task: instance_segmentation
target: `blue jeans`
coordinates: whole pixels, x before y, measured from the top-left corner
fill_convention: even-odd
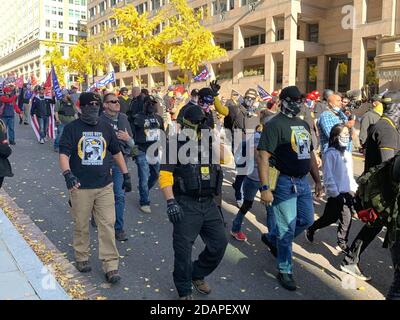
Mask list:
[[[139,182],[139,186],[138,186],[140,197],[140,206],[146,206],[150,205],[149,193],[156,183],[159,177],[160,166],[159,162],[155,164],[149,164],[146,158],[146,153],[141,150],[135,159],[137,166],[138,170]]]
[[[113,164],[112,169],[113,187],[115,203],[116,221],[115,226],[115,230],[118,231],[122,231],[124,226],[124,222],[123,218],[125,206],[125,192],[122,188],[123,180],[123,175],[119,168],[116,164]]]
[[[268,234],[268,239],[277,245],[277,266],[280,273],[292,273],[292,243],[295,237],[296,237],[313,224],[314,216],[313,200],[311,190],[306,176],[302,178],[294,178],[281,174],[278,179],[276,189],[273,193],[274,197],[273,205],[267,210],[272,214],[267,214],[267,225],[275,223],[276,229],[276,235]],[[296,186],[296,191],[294,185]]]
[[[62,135],[63,131],[65,127],[65,125],[60,123],[57,127],[57,133],[54,143],[54,149],[58,149],[59,147],[59,142]]]
[[[9,142],[15,142],[15,138],[14,123],[15,122],[14,119],[16,118],[12,117],[5,117],[1,119],[4,121],[4,122],[7,128],[7,134]]]
[[[256,181],[251,179],[247,177],[244,177],[243,184],[242,183],[243,193],[243,200],[253,202],[256,195],[260,187],[261,186],[259,181]],[[241,225],[242,225],[245,214],[244,214],[240,211],[239,211],[232,223],[232,232],[239,232],[241,229]]]
[[[40,118],[38,116],[39,128],[40,139],[44,139],[46,136],[48,129],[49,123],[49,119],[48,117]]]

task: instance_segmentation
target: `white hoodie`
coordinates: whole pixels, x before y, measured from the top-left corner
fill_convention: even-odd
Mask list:
[[[353,174],[353,161],[351,152],[346,151],[343,153],[332,147],[331,147],[326,150],[323,159],[323,166],[324,184],[327,196],[330,197],[337,197],[341,193],[356,192],[358,187]]]

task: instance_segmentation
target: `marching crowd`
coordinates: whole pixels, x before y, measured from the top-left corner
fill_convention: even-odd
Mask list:
[[[260,90],[250,89],[243,95],[233,90],[230,99],[221,97],[218,81],[212,81],[209,86],[188,92],[183,86],[170,87],[163,95],[160,89],[122,88],[116,92],[101,91],[79,93],[77,87],[62,90],[62,100],[46,96],[42,86],[33,88],[28,84],[20,89],[9,86],[0,91],[0,177],[13,176],[7,159],[12,151],[9,145],[15,145],[14,121],[17,114],[21,126],[38,122],[38,142],[43,144],[48,140],[49,122],[54,121],[57,128],[53,149],[59,154],[60,167],[70,194],[70,203],[74,226],[73,243],[77,270],[90,273],[89,252],[89,224],[98,227],[99,255],[108,282],[116,283],[121,279],[118,272],[119,256],[115,241],[128,241],[124,228],[125,195],[133,189],[127,166],[128,160],[133,159],[137,165],[140,211],[151,215],[150,191],[158,182],[166,200],[168,218],[173,224],[174,280],[180,299],[192,299],[192,286],[201,294],[209,294],[212,288],[204,279],[217,268],[224,255],[227,243],[222,205],[223,165],[234,159],[237,171],[233,186],[238,212],[230,226],[230,235],[238,241],[246,241],[248,236],[241,230],[244,217],[251,209],[258,192],[266,209],[268,233],[261,235],[261,239],[276,260],[278,282],[288,290],[295,291],[297,287],[293,274],[292,243],[302,233],[311,244],[318,231],[338,221],[337,248],[344,255],[340,270],[366,281],[372,279],[360,270],[361,255],[375,237],[386,227],[385,247],[390,248],[394,269],[394,280],[386,298],[400,300],[400,221],[398,217],[400,169],[400,132],[400,92],[385,92],[369,98],[370,110],[360,118],[360,130],[356,129],[354,111],[359,105],[351,94],[345,95],[329,90],[302,94],[296,86],[290,86],[266,96]],[[360,149],[365,154],[365,171],[359,179],[354,179],[352,151]],[[313,187],[315,197],[327,196],[327,203],[322,216],[314,222]],[[193,263],[191,255],[193,243],[200,234],[206,248]],[[350,244],[349,237],[352,221],[357,216],[366,224]],[[203,144],[205,140],[214,142],[216,136],[223,138],[216,143]],[[165,136],[166,145],[159,147]]]

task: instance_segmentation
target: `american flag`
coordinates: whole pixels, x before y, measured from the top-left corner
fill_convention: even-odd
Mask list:
[[[195,82],[196,81],[202,81],[206,80],[211,76],[206,66],[205,69],[202,70],[201,73],[193,78]]]
[[[263,101],[268,101],[272,100],[272,96],[262,87],[259,84],[257,87],[257,90],[260,96]]]

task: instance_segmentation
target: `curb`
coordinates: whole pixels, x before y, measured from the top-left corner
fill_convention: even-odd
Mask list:
[[[71,299],[54,277],[39,259],[32,249],[26,242],[5,214],[1,208],[0,211],[0,234],[8,249],[16,262],[18,268],[25,276],[40,300],[71,300]]]
[[[104,300],[97,288],[94,286],[86,276],[81,274],[40,229],[31,219],[28,214],[24,213],[24,210],[20,208],[4,190],[0,190],[0,196],[4,201],[6,206],[13,210],[13,214],[12,219],[15,224],[24,229],[23,233],[28,234],[35,244],[40,244],[46,246],[46,251],[54,253],[54,257],[53,262],[59,265],[66,274],[68,274],[68,279],[64,279],[68,288],[66,290],[64,284],[57,283],[67,296],[67,300]],[[19,232],[16,227],[8,218],[4,213],[4,211],[0,208],[1,212],[11,225],[7,228],[13,229],[28,248],[32,251],[34,256],[41,264],[43,268],[44,264],[38,257],[34,251]],[[74,298],[73,294],[77,289],[73,288],[68,290],[71,284],[73,286],[78,283],[80,288],[84,288],[84,297]],[[43,276],[46,271],[43,269],[40,269],[37,275]],[[30,262],[25,258],[24,258],[29,264]],[[2,217],[0,220],[4,220]],[[43,270],[44,273],[40,273]]]

